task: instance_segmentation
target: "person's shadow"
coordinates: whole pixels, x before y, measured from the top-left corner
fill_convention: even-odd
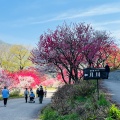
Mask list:
[[[6,106],[2,105],[0,107],[4,107]]]

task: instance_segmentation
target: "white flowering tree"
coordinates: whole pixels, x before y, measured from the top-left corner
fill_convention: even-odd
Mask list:
[[[29,88],[30,88],[32,83],[34,83],[34,78],[30,76],[18,76],[19,82],[17,86],[20,88],[26,88],[24,87]]]

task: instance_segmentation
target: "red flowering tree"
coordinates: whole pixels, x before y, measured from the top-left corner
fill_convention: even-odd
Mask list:
[[[107,63],[110,65],[108,66],[112,66],[113,69],[116,69],[120,67],[120,48],[118,46],[114,45],[112,45],[111,48],[111,53],[108,58],[107,61]]]
[[[45,77],[39,76],[41,75],[36,72],[37,71],[29,70],[24,70],[22,71],[21,71],[13,73],[13,75],[12,75],[15,81],[18,81],[17,87],[22,88],[27,88],[25,87],[30,88],[32,87],[33,88],[39,85],[40,85],[41,82],[45,80]]]
[[[69,27],[66,23],[62,26],[58,26],[55,31],[49,31],[49,33],[44,33],[44,34],[40,36],[40,40],[37,48],[33,49],[32,53],[32,57],[29,59],[31,59],[33,63],[35,63],[39,65],[45,64],[50,65],[54,65],[56,68],[61,74],[63,81],[67,84],[71,84],[73,79],[74,82],[78,82],[79,78],[79,71],[85,67],[89,65],[91,68],[91,64],[92,65],[98,64],[97,61],[103,58],[99,58],[100,54],[100,51],[105,48],[108,49],[112,43],[112,40],[109,35],[105,32],[97,31],[93,30],[91,26],[90,25],[86,25],[82,23],[78,24],[74,24],[70,26]],[[65,79],[65,75],[63,71],[65,69],[66,69],[68,77],[68,83]]]

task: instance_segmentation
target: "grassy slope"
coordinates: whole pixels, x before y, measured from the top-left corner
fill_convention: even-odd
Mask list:
[[[110,101],[109,97],[104,94],[104,89],[100,89],[100,96],[98,101],[98,99],[96,89],[96,81],[89,81],[91,82],[82,81],[80,84],[76,85],[66,85],[56,91],[56,92],[52,98],[52,103],[43,110],[41,116],[40,115],[40,120],[120,120],[120,110]]]

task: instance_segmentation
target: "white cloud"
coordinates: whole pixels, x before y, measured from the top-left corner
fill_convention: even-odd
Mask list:
[[[89,9],[83,12],[80,11],[82,10],[72,10],[71,12],[71,10],[62,14],[60,14],[60,15],[55,17],[51,19],[45,20],[43,21],[33,22],[30,24],[36,24],[47,23],[48,22],[61,20],[72,19],[84,17],[88,17],[101,15],[110,14],[116,13],[120,13],[120,10],[119,3],[117,4],[110,4],[94,7],[96,8]]]
[[[73,10],[74,9],[65,12],[57,16],[50,19],[48,19],[44,18],[48,15],[44,16],[34,17],[30,17],[22,19],[20,19],[16,21],[14,21],[12,25],[12,22],[9,26],[11,25],[11,27],[21,27],[29,25],[41,24],[50,22],[63,20],[76,19],[90,17],[108,14],[119,13],[120,13],[120,3],[116,3],[114,4],[108,4],[95,7],[90,9],[86,9],[85,11],[81,11],[81,9],[79,10],[77,9],[76,11],[75,9]],[[99,22],[99,26],[101,25],[105,25],[117,23],[120,23],[120,20],[115,20],[117,21],[111,21],[100,23]],[[4,24],[6,25],[6,23],[1,23],[1,24],[5,25]],[[51,16],[56,16],[52,14],[51,14]]]
[[[120,24],[120,20],[114,20],[112,21],[107,21],[99,23],[96,24],[98,25],[103,25],[116,24]]]

